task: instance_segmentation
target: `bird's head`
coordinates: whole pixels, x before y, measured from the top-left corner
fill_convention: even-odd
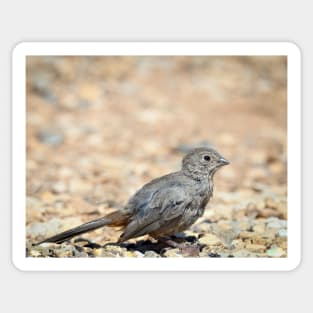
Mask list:
[[[184,174],[193,178],[197,180],[201,180],[213,177],[214,174],[219,168],[230,163],[215,150],[211,148],[196,148],[190,152],[183,158],[182,165],[182,170]]]

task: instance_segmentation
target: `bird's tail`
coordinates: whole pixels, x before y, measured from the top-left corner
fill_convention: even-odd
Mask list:
[[[70,239],[78,235],[80,235],[90,231],[95,230],[104,226],[122,226],[126,224],[127,218],[121,211],[116,211],[111,213],[104,217],[96,219],[73,228],[56,235],[48,238],[36,244],[38,245],[42,243],[61,243]]]

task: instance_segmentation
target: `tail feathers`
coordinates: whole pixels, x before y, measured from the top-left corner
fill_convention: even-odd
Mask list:
[[[61,243],[74,237],[82,234],[99,228],[109,224],[111,223],[111,220],[105,217],[99,219],[97,219],[86,223],[56,235],[46,239],[36,244],[47,243],[47,242],[54,243]]]

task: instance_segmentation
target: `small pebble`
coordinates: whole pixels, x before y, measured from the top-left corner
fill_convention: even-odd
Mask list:
[[[198,241],[200,244],[207,245],[216,245],[221,243],[221,240],[216,236],[212,234],[205,234],[204,236],[198,239]]]
[[[37,135],[38,139],[43,143],[50,146],[56,146],[61,145],[64,141],[64,136],[62,132],[55,130],[51,130],[46,129],[39,131],[39,133]]]
[[[276,229],[282,228],[286,228],[287,226],[287,221],[285,220],[281,220],[275,217],[272,217],[267,219],[267,227],[270,228],[278,228]]]
[[[267,248],[263,245],[255,244],[247,244],[246,247],[247,250],[251,252],[259,253],[260,252],[264,252],[266,249]]]
[[[28,226],[26,230],[28,235],[29,235],[34,238],[39,237],[46,237],[50,235],[56,234],[59,230],[61,223],[60,219],[55,218],[50,220],[45,223],[33,223]]]
[[[166,251],[163,255],[165,257],[183,257],[183,256],[180,250],[176,248],[174,249],[170,249]]]
[[[66,258],[67,257],[72,257],[74,254],[75,249],[74,247],[70,245],[66,245],[65,247],[63,244],[60,248],[60,249],[55,250],[55,255],[58,257]]]
[[[65,183],[62,181],[61,181],[54,183],[52,186],[52,191],[59,194],[59,193],[63,193],[67,191],[67,187]]]
[[[288,234],[287,235],[287,230],[285,229],[280,229],[276,234],[280,237],[286,238]]]
[[[153,251],[149,251],[151,250],[145,252],[144,257],[153,258],[161,257],[160,256],[160,255]]]
[[[134,251],[133,254],[134,257],[140,258],[144,257],[144,254],[138,251]]]
[[[265,224],[263,223],[259,223],[253,226],[253,231],[258,233],[261,234],[265,232]]]
[[[285,252],[282,248],[278,247],[272,247],[272,248],[267,250],[266,253],[269,257],[280,257],[284,255],[285,253]]]
[[[41,255],[40,251],[36,250],[30,250],[29,255],[29,256],[33,257],[37,257],[41,256]]]
[[[233,252],[233,256],[235,257],[242,258],[251,257],[255,257],[256,255],[250,251],[249,251],[245,249],[240,249],[240,250]]]

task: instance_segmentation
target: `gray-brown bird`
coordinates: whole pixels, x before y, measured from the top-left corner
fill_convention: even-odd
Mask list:
[[[213,177],[216,171],[223,166],[229,164],[227,160],[221,156],[218,152],[211,148],[196,148],[190,152],[183,158],[181,170],[161,177],[153,180],[145,185],[132,196],[125,207],[121,210],[115,211],[101,218],[96,219],[46,239],[39,243],[48,242],[61,243],[73,237],[99,228],[104,226],[121,227],[123,231],[118,241],[120,243],[130,239],[145,235],[149,235],[154,238],[163,241],[168,240],[169,236],[185,230],[195,223],[197,219],[203,215],[205,208],[213,193]]]

